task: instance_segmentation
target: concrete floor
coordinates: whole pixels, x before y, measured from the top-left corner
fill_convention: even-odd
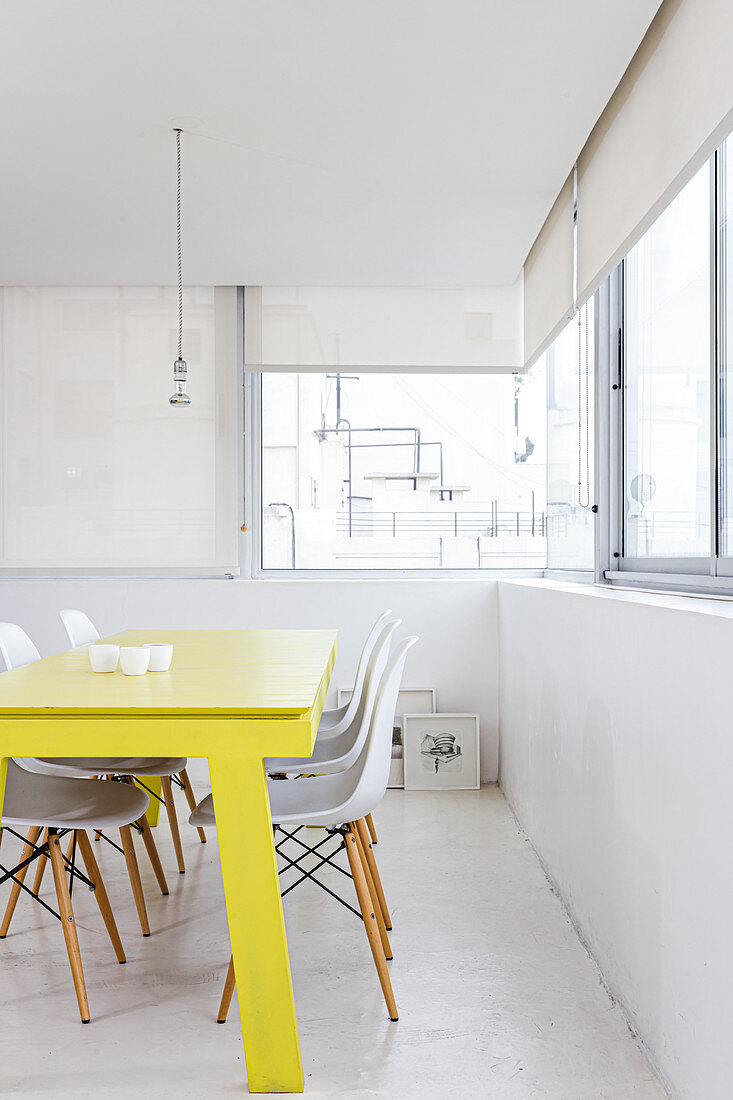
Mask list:
[[[617,1008],[611,1002],[496,786],[473,793],[389,793],[375,816],[382,839],[377,851],[394,920],[392,978],[401,1015],[399,1023],[389,1023],[361,923],[309,883],[288,896],[285,904],[308,1095],[313,1100],[492,1098],[499,1100],[663,1100],[665,1094]],[[172,893],[163,899],[139,845],[153,936],[141,938],[121,859],[108,845],[96,845],[128,957],[127,966],[116,965],[91,896],[82,888],[74,896],[93,1021],[89,1027],[79,1023],[59,925],[26,897],[21,898],[9,937],[0,943],[3,979],[0,1006],[1,1093],[5,1098],[207,1098],[246,1095],[240,1028],[235,1003],[226,1026],[214,1022],[229,953],[215,835],[202,847],[191,830],[184,832],[188,874],[176,874],[167,826],[157,830]]]

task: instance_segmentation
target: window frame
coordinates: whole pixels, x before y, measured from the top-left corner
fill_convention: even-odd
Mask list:
[[[549,533],[548,538],[548,563],[544,572],[544,578],[561,580],[584,584],[596,583],[598,569],[599,527],[602,522],[603,509],[599,509],[600,490],[599,467],[599,456],[602,452],[599,437],[599,426],[604,423],[599,416],[599,401],[601,388],[599,384],[599,332],[608,319],[598,311],[602,306],[603,287],[592,295],[593,309],[593,325],[588,327],[592,334],[594,367],[592,377],[593,392],[592,417],[593,446],[591,450],[593,466],[593,472],[588,490],[590,495],[588,510],[593,517],[591,562],[588,566],[549,564]],[[557,335],[544,353],[546,362],[546,448],[547,452],[546,475],[546,489],[548,524],[549,528],[550,472],[550,379],[554,383],[555,351],[558,340],[568,325],[575,324],[583,303]]]
[[[710,294],[709,313],[709,414],[710,540],[708,554],[697,557],[670,556],[638,557],[626,554],[626,424],[628,381],[626,355],[628,330],[625,309],[626,257],[622,260],[601,289],[601,306],[596,336],[599,341],[598,392],[604,396],[598,403],[599,445],[597,455],[600,512],[603,520],[599,527],[599,544],[597,548],[597,582],[665,590],[677,590],[733,596],[733,555],[721,555],[723,452],[723,370],[725,338],[725,227],[722,215],[725,175],[725,142],[710,156],[709,263]]]

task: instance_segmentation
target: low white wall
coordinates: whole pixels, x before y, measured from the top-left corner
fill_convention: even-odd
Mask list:
[[[403,683],[407,686],[435,686],[439,710],[480,713],[483,780],[497,779],[498,725],[498,676],[496,582],[485,580],[208,580],[26,579],[0,581],[0,619],[16,622],[28,632],[44,656],[69,647],[57,612],[64,607],[77,607],[87,612],[103,635],[129,627],[157,628],[188,627],[333,627],[338,629],[338,656],[327,706],[335,705],[335,688],[351,685],[363,639],[380,611],[390,607],[403,621],[399,636],[416,633],[421,640],[408,657]]]
[[[733,604],[557,587],[545,582],[499,583],[501,784],[520,821],[539,852],[610,987],[624,1007],[675,1096],[689,1100],[728,1100],[732,1091],[733,930],[733,708],[732,704]]]

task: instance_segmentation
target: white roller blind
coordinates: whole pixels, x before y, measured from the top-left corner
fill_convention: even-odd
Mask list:
[[[524,269],[524,355],[526,368],[530,366],[549,345],[571,317],[573,312],[574,255],[573,232],[573,210],[574,206],[573,177],[571,172],[554,204],[525,262]]]
[[[469,288],[359,287],[279,287],[247,288],[245,303],[245,363],[247,371],[317,371],[347,366],[351,371],[483,371],[514,372],[522,368],[522,289],[520,280],[510,286]]]
[[[578,161],[578,302],[588,298],[733,128],[733,0],[665,0],[614,94],[587,141]]]
[[[169,407],[177,336],[177,302],[174,288],[38,288],[16,287],[0,289],[1,322],[0,369],[3,398],[0,450],[2,501],[0,568],[6,571],[197,573],[233,572],[237,562],[237,525],[236,294],[235,288],[186,288],[184,354],[188,362],[192,406],[186,410]]]

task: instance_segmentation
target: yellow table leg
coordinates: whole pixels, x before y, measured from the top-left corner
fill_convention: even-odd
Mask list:
[[[0,756],[0,844],[2,841],[3,832],[2,825],[2,810],[4,802],[4,797],[7,773],[8,758]]]
[[[209,760],[217,827],[217,831],[235,971],[249,1088],[252,1093],[294,1093],[303,1091],[303,1073],[298,1034],[264,766],[262,759],[218,756]]]
[[[158,825],[161,802],[150,794],[149,808],[146,812],[146,816],[148,823],[152,828]],[[162,795],[162,783],[160,777],[150,777],[146,776],[141,781],[148,790],[160,796]]]
[[[7,773],[8,757],[0,757],[0,821],[2,816],[2,810],[4,798],[5,786]]]

